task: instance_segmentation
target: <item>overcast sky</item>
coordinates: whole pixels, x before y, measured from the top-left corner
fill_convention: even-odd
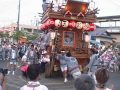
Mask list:
[[[42,6],[41,8],[42,0],[21,0],[21,8],[20,23],[25,24],[29,24],[34,23],[33,21],[35,20],[35,16],[39,17],[38,16],[38,13],[41,12],[42,12]],[[7,25],[11,23],[16,23],[17,21],[18,5],[18,1],[20,0],[0,0],[0,27],[3,26]],[[97,6],[100,10],[98,16],[107,16],[116,15],[120,15],[120,9],[119,11],[120,5],[120,0],[94,0],[96,4],[96,8]]]

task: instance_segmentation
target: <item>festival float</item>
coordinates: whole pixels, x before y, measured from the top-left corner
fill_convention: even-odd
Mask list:
[[[53,76],[55,72],[61,71],[60,70],[59,65],[60,65],[58,61],[60,60],[56,60],[56,54],[61,50],[70,51],[72,55],[72,56],[76,57],[79,63],[82,67],[84,67],[88,61],[90,56],[89,51],[90,51],[89,46],[89,44],[90,38],[88,33],[95,30],[96,27],[94,23],[96,20],[96,18],[97,8],[94,8],[94,3],[93,1],[89,2],[86,2],[74,0],[69,0],[64,3],[57,2],[58,0],[55,2],[52,1],[51,3],[44,3],[43,7],[44,11],[42,15],[43,15],[41,21],[41,25],[40,29],[48,33],[44,33],[47,35],[50,31],[50,37],[49,43],[46,50],[50,56],[50,63],[47,63],[45,69],[45,76],[48,77]]]

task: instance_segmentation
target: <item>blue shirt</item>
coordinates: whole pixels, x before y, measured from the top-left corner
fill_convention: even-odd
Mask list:
[[[97,54],[93,54],[90,58],[90,61],[88,65],[87,66],[90,70],[91,72],[95,72],[97,69],[97,65],[99,65],[99,60],[97,58]]]
[[[67,57],[66,55],[65,59],[67,63],[68,69],[71,70],[76,67],[80,68],[79,67],[79,65],[76,58],[72,57]]]
[[[67,63],[65,59],[65,55],[59,54],[58,56],[58,60],[59,60],[61,65],[66,65]]]

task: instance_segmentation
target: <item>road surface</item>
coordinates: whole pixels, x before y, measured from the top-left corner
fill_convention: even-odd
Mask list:
[[[65,83],[63,82],[63,78],[61,77],[49,78],[45,78],[43,73],[42,75],[41,73],[40,78],[40,83],[46,85],[49,89],[50,90],[75,90],[74,87],[74,82],[73,80],[69,80],[69,82]],[[12,74],[6,75],[7,81],[7,90],[20,90],[20,86],[21,87],[27,83],[26,81],[27,80],[23,78],[21,74],[20,70],[18,70],[16,71],[14,77]],[[115,90],[120,90],[120,72],[113,72],[115,73],[110,73],[110,78],[108,84],[109,88],[110,87],[114,86]],[[0,61],[0,67],[1,67],[5,68],[6,66],[6,62]]]

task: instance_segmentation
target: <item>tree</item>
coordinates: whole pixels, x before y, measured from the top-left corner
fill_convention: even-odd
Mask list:
[[[22,31],[18,31],[14,32],[12,36],[13,38],[14,39],[18,41],[21,36],[27,37],[28,42],[29,41],[33,41],[34,40],[39,36],[38,33],[32,33],[32,34],[26,31],[20,30]]]
[[[5,36],[3,34],[5,33],[1,32],[0,33],[0,37],[1,37]]]
[[[12,36],[14,38],[12,39],[18,40],[21,36],[25,36],[24,33],[25,32],[19,31],[18,30],[14,32]]]
[[[9,34],[7,32],[3,33],[5,32],[0,32],[0,37],[3,37],[1,38],[5,37],[9,37]]]
[[[26,36],[28,40],[28,41],[32,41],[36,39],[37,37],[38,39],[38,34],[34,33],[32,34],[27,34],[27,36]]]

